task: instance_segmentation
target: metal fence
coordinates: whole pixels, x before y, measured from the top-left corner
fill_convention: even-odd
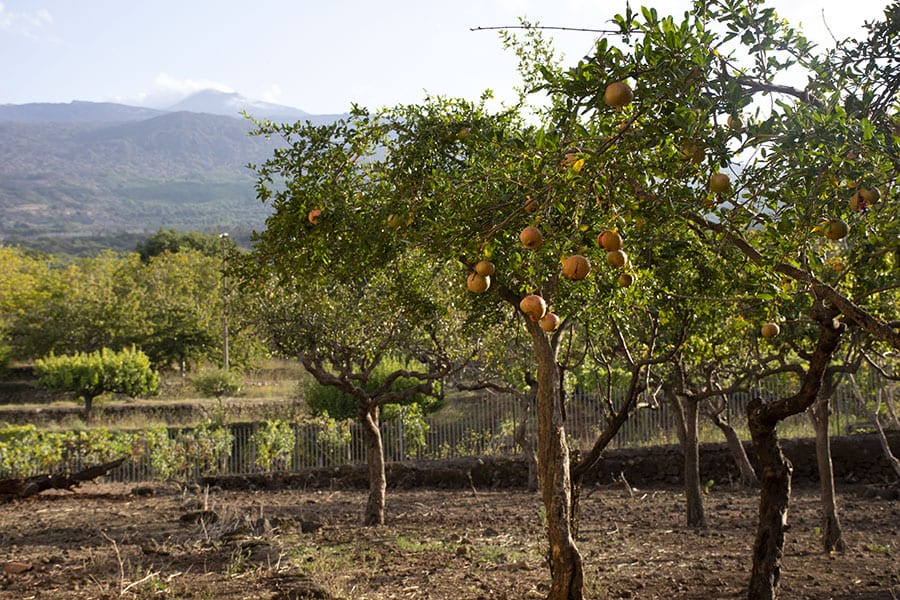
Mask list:
[[[487,394],[451,402],[443,409],[425,418],[425,422],[408,420],[401,414],[380,424],[386,461],[415,459],[424,460],[476,455],[514,455],[520,451],[515,441],[515,432],[525,408],[520,400],[512,396]],[[289,424],[292,441],[277,460],[269,462],[269,468],[293,470],[308,467],[323,467],[366,462],[366,443],[361,426],[355,422],[342,425],[344,435],[334,435],[334,429],[320,423]],[[193,457],[187,464],[191,472],[181,472],[181,476],[215,472],[225,474],[246,474],[267,470],[260,458],[260,433],[266,423],[240,423],[229,426],[230,440],[213,452],[203,450],[205,440],[191,436],[191,430],[172,429],[168,432],[171,440],[180,439]],[[678,443],[671,407],[660,397],[645,394],[638,402],[639,409],[628,419],[610,446],[616,448]],[[592,445],[607,419],[606,403],[593,394],[573,393],[566,400],[566,427],[571,447],[585,450]],[[835,390],[831,404],[830,430],[832,435],[843,435],[868,422],[868,416],[850,386],[842,385]],[[113,480],[136,481],[161,478],[148,440],[136,436],[131,459],[110,475]],[[751,395],[775,399],[791,392],[775,382],[768,382],[765,387],[751,393],[730,396],[725,416],[746,440],[746,405]],[[783,437],[804,437],[812,435],[813,429],[808,415],[797,415],[781,424],[778,429]],[[896,384],[875,381],[859,381],[863,394],[872,400],[879,393],[897,394]],[[715,441],[724,439],[709,419],[701,419],[701,441]],[[529,410],[526,431],[534,435],[534,410]],[[79,459],[60,467],[72,470],[81,465]],[[623,401],[623,391],[612,399],[616,407]]]

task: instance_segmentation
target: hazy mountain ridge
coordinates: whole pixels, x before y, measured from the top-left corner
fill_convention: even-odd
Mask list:
[[[0,104],[0,121],[25,122],[86,123],[95,122],[116,122],[142,120],[163,114],[167,111],[143,107],[138,107],[114,103],[104,103],[80,101],[75,101],[68,103],[33,103],[17,105],[13,104]]]
[[[216,92],[202,94],[190,105],[209,112],[163,111],[105,103],[0,105],[0,239],[23,241],[41,235],[69,236],[112,235],[123,232],[156,232],[160,227],[184,230],[260,229],[269,210],[255,198],[253,174],[245,165],[260,162],[272,155],[276,142],[248,135],[254,124],[239,117],[225,116],[221,113],[245,99],[239,95]],[[343,115],[311,115],[292,108],[282,116],[301,114],[314,123],[333,121]],[[297,118],[275,118],[276,112],[258,118],[292,122]],[[268,110],[291,108],[257,103]]]

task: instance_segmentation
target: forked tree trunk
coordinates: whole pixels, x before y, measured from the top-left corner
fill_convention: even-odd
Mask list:
[[[710,417],[713,422],[722,432],[726,439],[728,447],[739,473],[740,483],[743,487],[756,487],[759,483],[756,473],[749,459],[744,446],[737,433],[730,423],[717,414],[711,414]]]
[[[833,374],[826,373],[815,403],[811,408],[811,418],[814,424],[816,444],[816,455],[820,486],[820,496],[822,516],[822,539],[823,549],[826,553],[835,552],[842,552],[846,549],[839,518],[834,481],[833,466],[830,448],[829,423],[830,409],[829,400],[833,393]]]
[[[359,418],[365,433],[367,452],[366,456],[369,480],[369,494],[364,514],[364,526],[378,526],[384,524],[384,516],[386,489],[386,480],[384,456],[382,439],[378,421],[378,406],[359,404]]]
[[[528,321],[527,325],[533,341],[538,370],[537,438],[538,471],[541,493],[547,521],[547,528],[550,545],[549,559],[551,574],[551,582],[547,600],[583,600],[583,569],[582,558],[572,535],[572,484],[570,476],[570,457],[565,434],[559,373],[556,357],[556,348],[542,329],[534,322]]]
[[[836,321],[837,309],[823,307],[818,301],[814,306],[814,316],[819,325],[819,337],[799,392],[793,396],[768,403],[756,397],[748,405],[748,423],[754,448],[759,462],[761,479],[760,512],[753,552],[753,564],[748,589],[748,600],[771,600],[777,597],[791,489],[792,465],[783,454],[776,433],[776,425],[787,417],[804,412],[816,400],[826,370],[836,350],[844,327]]]

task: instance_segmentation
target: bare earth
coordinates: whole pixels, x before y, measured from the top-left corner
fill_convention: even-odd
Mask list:
[[[352,599],[521,599],[545,597],[547,576],[539,497],[522,490],[388,490],[388,525],[380,528],[358,528],[365,495],[362,491],[294,491],[236,492],[183,493],[173,486],[155,485],[150,496],[133,495],[131,484],[87,484],[75,493],[53,492],[0,507],[0,599],[94,599],[113,598],[270,599],[331,598]],[[588,598],[693,599],[744,598],[758,499],[752,492],[713,487],[706,499],[711,526],[706,532],[684,528],[683,497],[676,488],[637,490],[632,498],[623,487],[606,487],[583,492],[580,546],[585,558]],[[781,599],[900,599],[900,502],[861,496],[861,486],[841,489],[842,518],[849,550],[843,555],[823,555],[817,547],[817,490],[808,487],[795,490],[783,574]],[[31,570],[15,574],[15,563],[31,564]]]

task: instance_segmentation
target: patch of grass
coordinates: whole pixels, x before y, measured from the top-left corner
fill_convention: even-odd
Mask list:
[[[865,548],[870,552],[878,554],[882,554],[891,555],[891,545],[884,545],[872,542],[866,544]]]
[[[291,552],[290,559],[300,572],[311,577],[345,571],[360,567],[360,561],[354,545],[349,543],[342,543],[331,545],[322,545],[306,543],[298,543]],[[371,558],[368,552],[366,558]]]
[[[444,543],[438,540],[425,538],[412,538],[405,535],[400,535],[395,538],[394,542],[398,550],[405,552],[416,553],[434,551],[441,551],[446,550]]]

